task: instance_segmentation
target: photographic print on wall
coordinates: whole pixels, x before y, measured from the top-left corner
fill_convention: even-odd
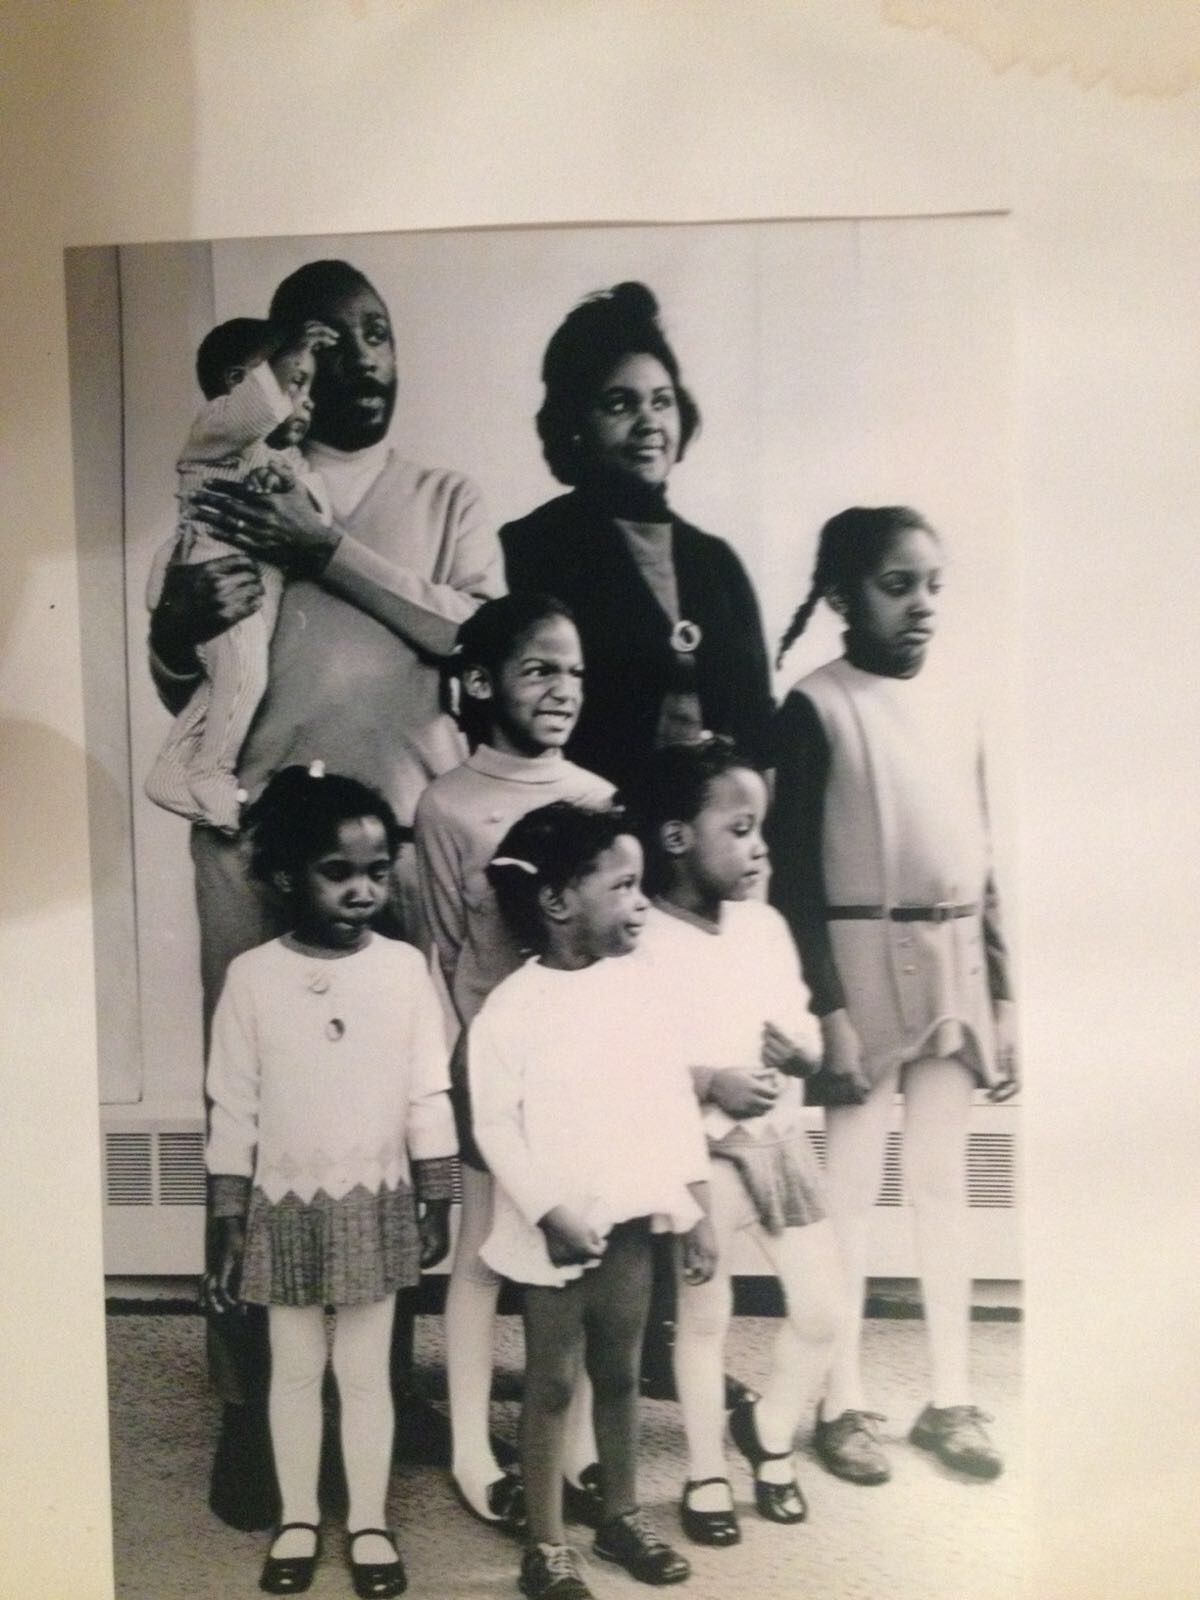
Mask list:
[[[999,929],[1015,922],[1008,685],[1014,659],[1009,240],[1003,215],[482,230],[89,247],[66,252],[95,908],[117,1596],[252,1592],[278,1515],[267,1437],[263,1310],[198,1313],[194,1291],[205,1265],[205,1026],[231,959],[288,929],[278,881],[257,891],[238,817],[281,765],[352,775],[385,792],[402,830],[387,925],[433,954],[449,1046],[462,1007],[414,857],[414,811],[427,786],[468,754],[447,710],[446,665],[461,621],[503,589],[564,589],[582,642],[584,718],[566,756],[626,789],[666,728],[731,734],[778,777],[768,826],[778,901],[800,945],[816,1010],[852,1018],[871,1092],[863,1104],[796,1111],[824,1198],[802,1227],[721,1197],[717,1284],[732,1280],[723,1370],[768,1398],[721,1446],[742,1537],[731,1550],[695,1542],[679,1526],[684,1479],[702,1476],[662,1359],[641,1402],[638,1483],[651,1525],[690,1562],[689,1594],[1007,1596],[1020,1584],[1020,1318],[1019,1105],[1006,1095],[1013,984]],[[520,1549],[456,1500],[450,1470],[443,1293],[448,1259],[401,1299],[391,1362],[402,1393],[386,1507],[416,1594],[493,1595],[515,1583]],[[173,790],[153,776],[203,682],[212,732],[232,702],[219,815],[189,768]],[[745,1455],[791,1406],[806,1520],[790,1527],[760,1514]],[[506,1292],[496,1326],[491,1429],[511,1462],[526,1368],[518,1294]],[[340,1593],[346,1493],[326,1448],[321,1499],[325,1544],[312,1592]],[[836,1358],[802,1315],[819,1279],[813,1240],[829,1233],[841,1275]],[[778,669],[777,647],[812,586],[821,528],[851,508],[911,507],[916,517],[843,519],[828,534],[817,605]],[[459,907],[470,938],[498,938],[482,860],[463,868]],[[826,920],[816,936],[801,904],[813,879],[797,820],[814,806]],[[573,1523],[566,1528],[596,1594],[635,1591]],[[301,941],[297,1015],[351,967],[317,960]],[[217,650],[252,615],[232,692]],[[196,575],[206,559],[241,547],[223,592]],[[230,330],[209,366],[208,399],[197,384],[197,350],[218,325]],[[332,1052],[354,1043],[356,1015],[325,1007]],[[852,1305],[855,1262],[869,1283],[858,1362]],[[971,782],[981,725],[987,742],[988,817]],[[290,408],[310,421],[301,452],[275,434]],[[705,982],[704,1004],[736,1010],[742,985]],[[697,1319],[681,1304],[668,1317],[698,1362]],[[848,1482],[856,1447],[890,1479]],[[587,297],[608,292],[590,324],[569,317]],[[311,1139],[339,1157],[338,1118]],[[811,1056],[837,1047],[811,1017]],[[212,1470],[220,1440],[235,1483]],[[913,1195],[925,1205],[917,1253]]]

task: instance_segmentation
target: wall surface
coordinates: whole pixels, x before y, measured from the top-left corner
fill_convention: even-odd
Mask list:
[[[109,1595],[89,858],[63,304],[63,244],[503,223],[884,215],[1012,208],[1017,326],[1017,526],[1022,540],[1020,702],[1025,1052],[1029,1067],[1030,1310],[1031,1596],[1042,1600],[1184,1600],[1197,1569],[1195,1158],[1200,1128],[1195,1050],[1194,734],[1194,508],[1200,497],[1195,289],[1200,257],[1196,9],[1158,0],[1006,8],[837,0],[503,0],[260,0],[107,4],[9,0],[2,10],[6,267],[1,347],[5,376],[0,694],[7,756],[3,949],[10,1093],[1,1153],[6,1311],[0,1345],[0,1402],[11,1481],[0,1559],[7,1590],[35,1600]]]

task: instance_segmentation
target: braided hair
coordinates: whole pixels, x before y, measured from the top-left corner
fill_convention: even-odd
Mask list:
[[[936,532],[919,512],[905,506],[851,507],[828,520],[821,529],[813,575],[808,593],[796,611],[781,640],[775,666],[780,667],[792,645],[805,630],[819,602],[834,593],[849,597],[884,557],[893,540],[904,532],[921,531],[936,539]]]

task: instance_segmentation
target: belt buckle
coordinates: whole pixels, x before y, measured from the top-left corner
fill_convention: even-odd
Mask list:
[[[930,909],[930,920],[936,924],[940,924],[952,919],[954,912],[953,902],[943,901],[934,904]]]

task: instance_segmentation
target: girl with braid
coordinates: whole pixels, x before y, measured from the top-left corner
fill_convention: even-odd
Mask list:
[[[862,1385],[859,1354],[868,1228],[880,1179],[894,1095],[903,1092],[905,1180],[912,1206],[932,1369],[932,1395],[908,1437],[952,1469],[984,1479],[999,1475],[1003,1460],[983,1425],[991,1420],[972,1402],[968,1379],[969,1275],[966,1170],[967,1124],[976,1087],[1001,1101],[1017,1091],[1014,1017],[990,860],[978,724],[958,678],[927,665],[945,572],[942,539],[920,514],[902,506],[843,510],[822,528],[813,580],[780,645],[779,664],[823,600],[846,621],[844,655],[804,677],[785,700],[776,720],[776,795],[771,821],[772,899],[790,923],[823,1036],[828,1205],[853,1298],[852,1315],[836,1350],[816,1431],[816,1451],[830,1471],[854,1483],[880,1484],[891,1474]]]

